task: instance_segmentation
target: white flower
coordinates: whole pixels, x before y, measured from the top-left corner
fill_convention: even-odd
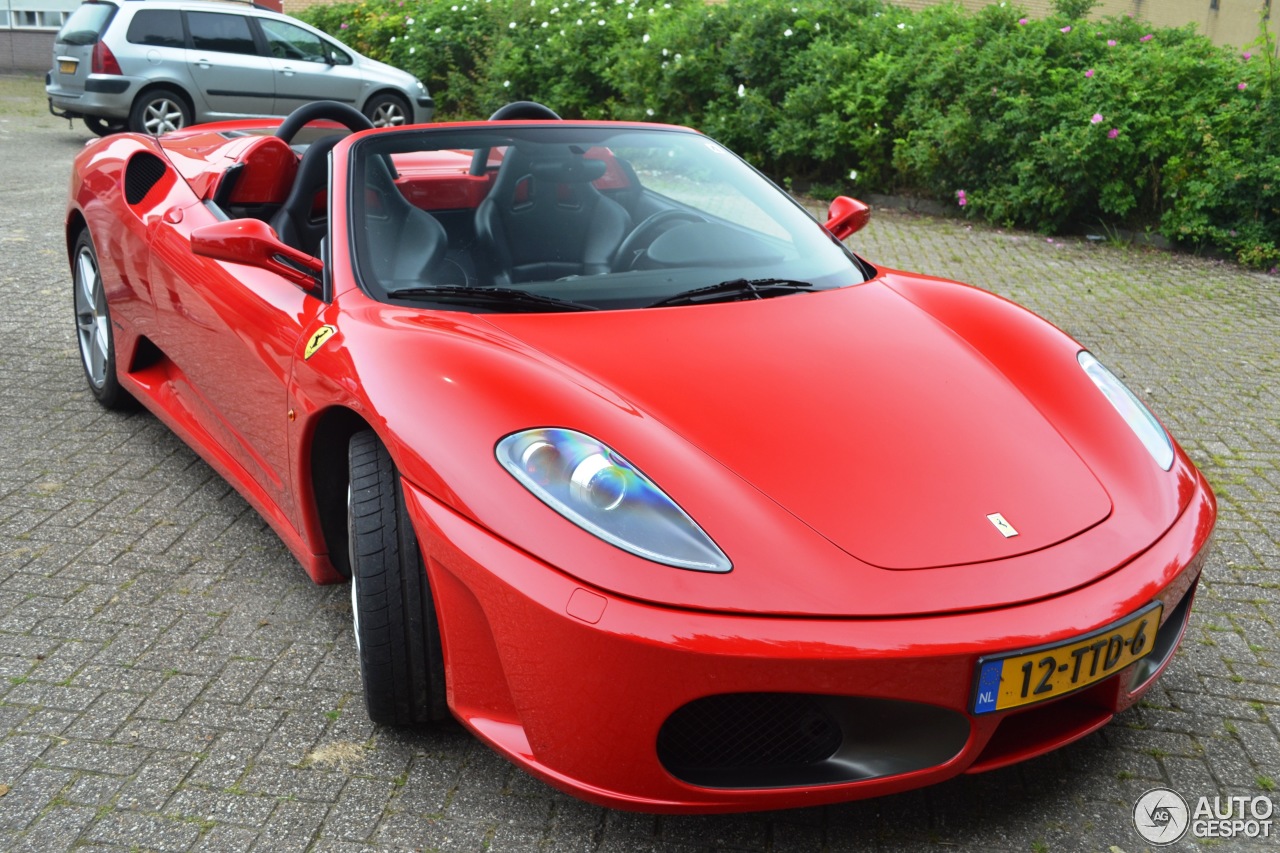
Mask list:
[[[510,86],[510,82],[511,81],[507,80],[503,83],[504,88],[509,88]]]
[[[821,30],[821,26],[820,22],[816,23],[815,22],[814,29],[817,30]]]
[[[517,25],[514,21],[509,23],[509,29],[515,29]]]
[[[783,32],[784,37],[790,37],[793,35],[793,31],[789,28]]]
[[[858,173],[856,169],[849,172],[849,177],[851,181],[856,181],[858,177]]]
[[[906,26],[906,24],[901,22],[897,24],[897,28],[900,30],[905,30]]]
[[[407,26],[411,26],[415,23],[415,19],[411,17],[407,17],[409,18],[406,18],[406,24]]]
[[[655,114],[654,109],[650,108],[646,110],[646,115],[650,117],[651,117]]]
[[[661,52],[663,57],[665,57],[669,55],[668,49],[664,48],[663,48]]]
[[[408,51],[411,55],[415,53],[416,52],[416,48],[415,46],[411,46]]]
[[[541,28],[546,28],[549,26],[549,22],[544,21],[540,24]]]
[[[602,19],[597,22],[599,26],[604,26],[606,25],[606,21]]]
[[[745,84],[740,84],[738,88],[737,93],[738,97],[741,98],[745,96]]]

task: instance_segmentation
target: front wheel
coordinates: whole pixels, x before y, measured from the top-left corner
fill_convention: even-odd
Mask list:
[[[433,599],[416,537],[408,519],[398,472],[386,449],[374,432],[367,430],[354,435],[349,442],[348,539],[351,570],[351,591],[354,629],[368,714],[373,722],[394,725],[424,724],[448,717],[440,636]]]
[[[157,88],[145,92],[137,98],[132,107],[129,120],[129,128],[135,132],[158,136],[181,129],[191,124],[192,115],[185,99],[180,93],[166,88]]]
[[[87,229],[80,232],[75,243],[73,253],[73,275],[74,305],[77,340],[88,385],[99,404],[108,409],[123,410],[131,408],[135,400],[120,385],[117,375],[114,336],[109,307],[93,240]]]
[[[402,98],[392,94],[385,93],[374,96],[365,106],[364,114],[368,117],[375,127],[400,126],[412,123],[412,114],[409,104]]]

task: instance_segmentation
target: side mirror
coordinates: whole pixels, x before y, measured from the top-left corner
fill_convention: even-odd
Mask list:
[[[871,214],[870,206],[860,201],[846,196],[839,196],[831,202],[828,212],[828,219],[824,227],[838,239],[843,240],[860,230],[868,224]]]
[[[264,222],[256,219],[241,219],[219,222],[195,229],[189,237],[193,254],[218,260],[243,264],[275,273],[308,291],[316,290],[323,275],[323,262],[280,241],[273,229]]]

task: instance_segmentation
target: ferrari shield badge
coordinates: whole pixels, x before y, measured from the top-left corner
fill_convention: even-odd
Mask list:
[[[993,513],[985,516],[1005,538],[1011,538],[1018,535],[1018,531],[999,513]]]
[[[337,331],[336,327],[329,325],[324,325],[315,331],[308,340],[304,350],[304,360],[309,360],[321,346],[333,336]]]

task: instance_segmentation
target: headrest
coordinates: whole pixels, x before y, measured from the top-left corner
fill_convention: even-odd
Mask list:
[[[545,181],[557,183],[588,183],[603,177],[607,170],[607,166],[603,161],[576,157],[571,159],[545,160],[534,161],[530,165],[530,172],[537,178]]]

